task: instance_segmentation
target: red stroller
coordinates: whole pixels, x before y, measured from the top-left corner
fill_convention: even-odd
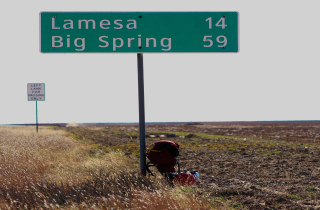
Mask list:
[[[154,176],[152,172],[150,171],[149,167],[156,167],[161,174],[166,178],[169,183],[181,185],[191,185],[195,183],[199,176],[198,171],[188,170],[180,171],[180,166],[178,158],[179,154],[179,144],[172,141],[166,140],[160,140],[151,145],[149,149],[146,150],[146,155],[151,162],[148,162],[146,169],[148,173]],[[175,168],[176,164],[178,167],[178,172],[176,172]]]

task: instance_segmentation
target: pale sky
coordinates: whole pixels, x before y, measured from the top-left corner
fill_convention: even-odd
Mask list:
[[[259,1],[253,0],[229,0],[225,1],[203,0],[185,2],[168,0],[160,1],[110,1],[94,0],[88,1],[70,0],[42,1],[38,0],[24,1],[1,1],[0,6],[1,46],[0,79],[1,101],[0,124],[36,123],[36,102],[27,100],[27,83],[45,83],[45,101],[38,102],[38,115],[39,123],[138,122],[137,53],[119,53],[44,54],[39,52],[39,13],[43,11],[162,11],[239,11],[239,53],[144,53],[145,110],[146,122],[216,121],[253,121],[276,120],[320,120],[319,77],[319,57],[320,39],[318,1],[278,0]]]

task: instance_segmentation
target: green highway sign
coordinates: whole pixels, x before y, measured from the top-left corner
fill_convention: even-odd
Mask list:
[[[238,12],[40,12],[40,51],[43,53],[141,53],[154,52],[158,53],[169,52],[238,52]]]

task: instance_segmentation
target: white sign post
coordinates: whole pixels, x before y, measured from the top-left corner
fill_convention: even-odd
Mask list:
[[[37,101],[45,101],[45,84],[43,83],[29,83],[27,84],[28,96],[28,101],[36,101],[36,130],[38,133],[38,116],[37,105]]]

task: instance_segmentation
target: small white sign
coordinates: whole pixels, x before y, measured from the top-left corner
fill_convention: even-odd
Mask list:
[[[27,84],[28,88],[28,101],[45,101],[45,84],[43,83],[29,83]]]

